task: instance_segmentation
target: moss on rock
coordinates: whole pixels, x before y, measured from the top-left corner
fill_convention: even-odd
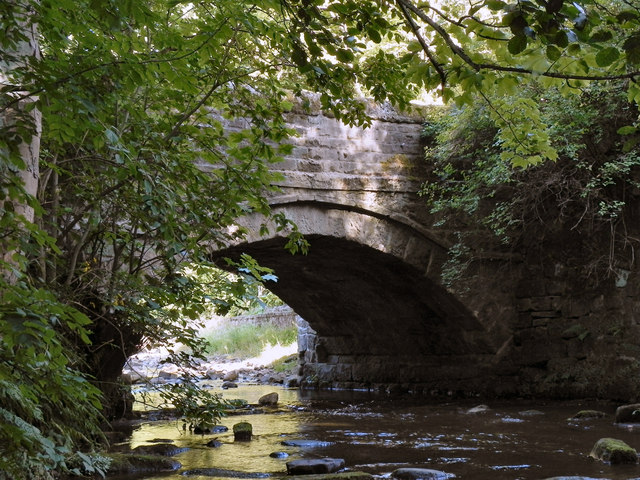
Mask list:
[[[602,438],[596,442],[590,454],[591,457],[601,461],[613,464],[630,464],[637,463],[638,459],[636,450],[631,447],[622,440],[611,438]]]
[[[241,422],[233,425],[234,441],[247,441],[251,440],[252,436],[252,427],[251,423],[247,422]]]

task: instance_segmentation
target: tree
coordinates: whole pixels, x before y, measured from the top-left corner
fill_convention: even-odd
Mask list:
[[[27,95],[38,95],[44,121],[42,135],[41,178],[36,201],[17,178],[24,167],[19,154],[3,152],[2,164],[7,170],[2,192],[13,193],[39,209],[34,222],[24,221],[25,229],[13,228],[12,247],[21,258],[20,266],[12,269],[19,281],[11,283],[6,275],[0,289],[3,301],[0,317],[2,402],[2,467],[9,475],[69,468],[67,455],[98,436],[99,414],[113,415],[118,393],[116,380],[128,355],[134,352],[142,337],[164,341],[171,337],[198,349],[194,331],[186,322],[204,308],[205,285],[186,273],[185,265],[206,263],[207,247],[236,234],[225,232],[237,216],[249,211],[270,212],[264,197],[274,179],[267,167],[292,147],[280,144],[291,132],[284,124],[283,113],[291,107],[279,76],[286,60],[273,48],[288,31],[257,2],[218,2],[193,6],[158,1],[139,5],[134,2],[86,2],[75,1],[2,4],[9,23],[28,9],[30,26],[38,25],[42,57],[33,59],[3,83],[2,112],[9,112]],[[14,144],[39,135],[32,122],[22,116]],[[17,218],[4,202],[2,213],[5,225],[17,226]],[[240,283],[226,285],[238,297],[243,294]],[[22,39],[22,29],[8,30],[17,43]],[[260,278],[261,270],[248,263],[254,277]],[[222,125],[236,123],[233,129],[225,130]]]

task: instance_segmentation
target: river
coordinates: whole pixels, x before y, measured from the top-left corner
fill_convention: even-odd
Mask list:
[[[480,402],[466,401],[435,402],[413,397],[393,397],[365,392],[330,391],[304,391],[259,385],[242,385],[237,389],[224,390],[224,399],[243,398],[254,405],[262,394],[276,391],[280,396],[279,408],[273,413],[229,416],[222,419],[222,425],[229,427],[229,432],[202,436],[183,431],[179,422],[167,421],[143,423],[134,430],[128,442],[132,448],[142,445],[149,445],[158,439],[172,439],[175,445],[190,448],[174,457],[184,466],[178,472],[146,476],[146,480],[212,480],[223,477],[181,475],[186,470],[201,468],[217,468],[247,473],[266,473],[278,477],[286,476],[286,462],[291,460],[330,457],[344,459],[348,470],[366,472],[387,479],[394,470],[405,467],[437,469],[461,479],[486,480],[542,479],[558,476],[579,476],[591,478],[618,480],[640,477],[640,465],[608,465],[588,458],[595,441],[603,437],[619,438],[635,448],[640,448],[640,430],[630,425],[614,425],[613,420],[616,405],[591,402],[558,402],[500,401],[488,402],[487,408],[476,408]],[[233,424],[248,420],[253,426],[254,439],[249,442],[234,442],[231,431]],[[602,418],[569,420],[582,409],[598,409],[608,414]],[[283,440],[312,440],[324,443],[311,447],[283,446]],[[207,447],[206,443],[215,437],[222,444],[216,448]],[[287,452],[288,458],[271,458],[270,453]]]

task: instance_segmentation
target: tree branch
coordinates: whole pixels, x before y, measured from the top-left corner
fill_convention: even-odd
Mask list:
[[[446,74],[442,66],[431,53],[428,45],[420,33],[419,28],[411,16],[406,7],[402,2],[399,2],[400,7],[407,23],[418,40],[421,45],[424,52],[440,76],[442,86],[444,87],[447,81]]]
[[[432,19],[421,9],[416,6],[409,0],[396,0],[398,4],[401,8],[410,10],[439,34],[454,54],[458,56],[468,65],[476,71],[489,70],[529,75],[535,74],[546,77],[570,80],[580,80],[603,81],[629,79],[634,79],[640,75],[640,71],[636,70],[631,72],[613,75],[587,75],[569,74],[557,72],[536,72],[532,70],[521,67],[517,67],[505,66],[493,63],[478,63],[471,59],[464,49],[457,45],[444,28]]]

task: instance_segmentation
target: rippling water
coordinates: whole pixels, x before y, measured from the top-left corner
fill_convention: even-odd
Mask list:
[[[348,470],[359,470],[383,477],[402,467],[427,468],[441,470],[465,479],[488,480],[542,479],[557,476],[574,476],[618,480],[640,477],[640,466],[609,465],[591,460],[588,455],[595,442],[601,437],[616,437],[640,450],[640,429],[612,424],[615,405],[584,402],[558,403],[497,402],[488,404],[488,409],[472,409],[477,405],[471,402],[431,403],[423,399],[387,397],[361,392],[304,392],[267,386],[242,386],[224,393],[225,398],[243,398],[254,404],[262,394],[278,391],[281,407],[277,413],[225,417],[222,422],[230,431],[222,434],[198,435],[183,432],[179,422],[157,422],[143,424],[134,431],[129,442],[132,448],[160,439],[172,439],[175,445],[191,449],[174,457],[184,465],[179,472],[144,477],[155,480],[210,480],[223,477],[180,475],[185,470],[199,468],[217,468],[247,473],[266,473],[279,477],[286,475],[286,462],[294,459],[331,457],[344,458]],[[250,442],[233,442],[232,425],[242,421],[253,423],[254,439]],[[581,409],[597,409],[608,413],[603,419],[567,420]],[[281,445],[282,440],[320,440],[326,445],[306,448]],[[206,443],[214,437],[223,444],[217,448],[206,447]],[[270,453],[279,451],[289,453],[288,458],[271,458]]]

